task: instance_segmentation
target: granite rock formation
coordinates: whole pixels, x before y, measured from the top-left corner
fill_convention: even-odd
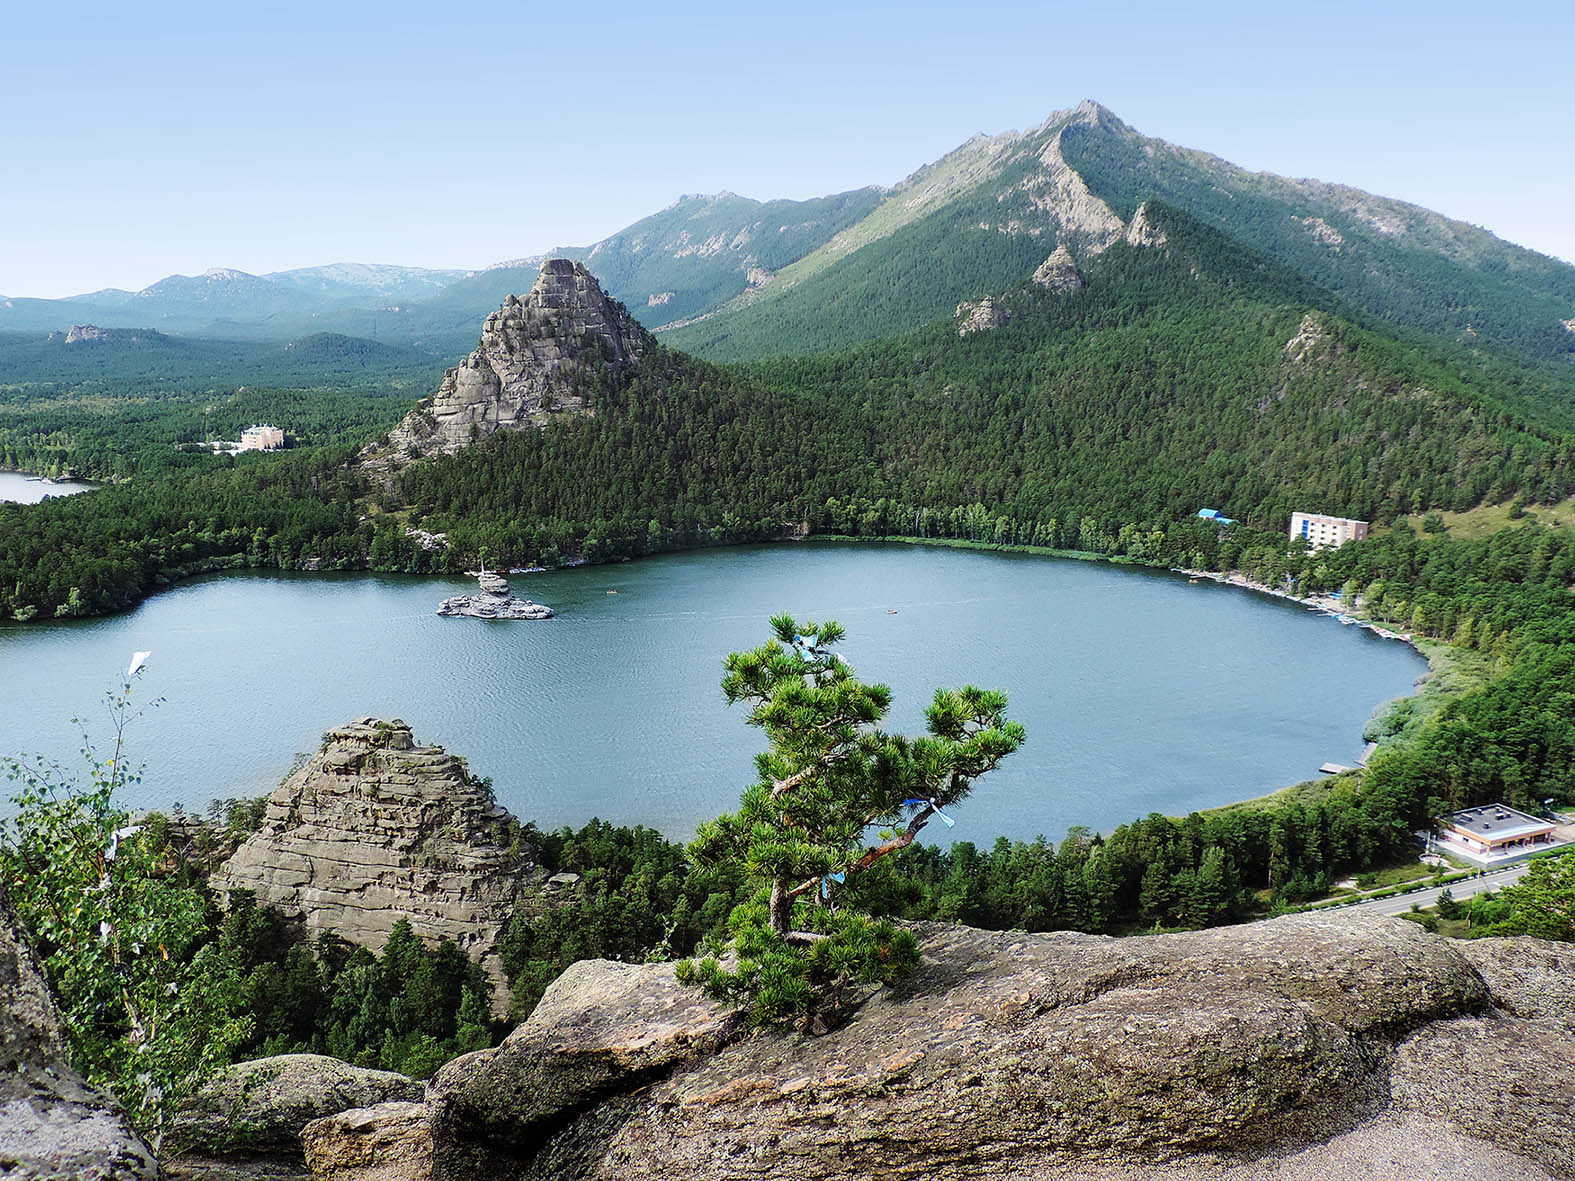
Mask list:
[[[1148,203],[1144,202],[1137,210],[1127,228],[1125,237],[1128,244],[1134,247],[1151,248],[1165,245],[1168,239],[1163,229],[1155,222]]]
[[[478,346],[463,363],[447,372],[435,396],[420,402],[390,434],[387,443],[370,447],[362,456],[372,469],[393,469],[425,454],[454,453],[497,432],[539,427],[555,415],[591,413],[587,393],[598,374],[634,365],[652,345],[651,338],[621,304],[607,296],[583,264],[560,258],[545,260],[533,288],[523,297],[511,296],[485,320]]]
[[[325,1117],[307,1126],[301,1137],[306,1162],[315,1181],[406,1181],[411,1178],[429,1178],[432,1166],[432,1141],[427,1107],[421,1103],[395,1101]]]
[[[1467,952],[1404,921],[1344,914],[1291,916],[1245,927],[1131,939],[980,931],[931,923],[919,927],[924,963],[909,980],[870,999],[842,1028],[822,1037],[750,1029],[738,1013],[676,983],[671,965],[577,964],[551,987],[536,1012],[500,1046],[450,1062],[427,1089],[434,1178],[750,1179],[973,1178],[1212,1178],[1310,1181],[1362,1175],[1367,1181],[1571,1176],[1575,1036],[1565,1008],[1575,980],[1568,954],[1532,940]],[[362,1139],[381,1125],[376,1110],[355,1117]],[[427,1178],[418,1168],[385,1176]]]
[[[977,302],[965,301],[957,306],[954,317],[962,321],[958,328],[958,337],[964,337],[974,332],[991,330],[1004,324],[1010,318],[1010,312],[990,297],[987,296]]]
[[[1086,281],[1066,246],[1062,243],[1033,273],[1032,282],[1044,288],[1053,294],[1067,294],[1082,290],[1086,285]]]
[[[401,1074],[354,1066],[335,1058],[314,1054],[288,1054],[238,1063],[219,1072],[183,1104],[168,1134],[168,1142],[175,1151],[233,1158],[264,1156],[301,1161],[301,1132],[310,1123],[327,1115],[386,1102],[420,1100],[425,1086]]]
[[[463,760],[436,746],[417,746],[407,724],[366,718],[328,732],[319,751],[280,785],[268,800],[262,828],[239,847],[209,881],[219,895],[241,888],[303,922],[311,932],[331,931],[353,943],[379,950],[399,920],[408,919],[417,935],[430,942],[446,937],[481,962],[496,983],[495,1004],[506,1004],[503,974],[495,953],[496,938],[513,911],[546,909],[543,873],[532,861],[532,850],[522,845],[519,826],[467,769]]]
[[[0,1176],[17,1181],[151,1181],[159,1176],[159,1168],[145,1144],[135,1134],[114,1098],[88,1084],[69,1066],[58,1010],[3,889],[0,885]]]
[[[507,580],[494,573],[483,571],[478,576],[479,593],[449,597],[442,601],[436,611],[437,615],[508,620],[538,620],[551,618],[554,613],[551,608],[528,599],[520,599],[512,594]]]

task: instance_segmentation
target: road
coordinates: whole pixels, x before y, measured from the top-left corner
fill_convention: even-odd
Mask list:
[[[1456,900],[1464,900],[1477,894],[1514,884],[1527,870],[1532,862],[1525,861],[1486,872],[1479,876],[1455,882],[1445,887],[1433,887],[1410,893],[1356,903],[1337,909],[1358,910],[1387,915],[1399,915],[1410,911],[1413,905],[1425,908],[1433,905],[1444,888],[1449,889]]]

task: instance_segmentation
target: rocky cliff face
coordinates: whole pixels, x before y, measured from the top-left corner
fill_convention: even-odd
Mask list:
[[[59,1013],[0,885],[0,1176],[17,1181],[153,1181],[160,1173],[152,1155],[130,1127],[114,1098],[88,1084],[67,1063]]]
[[[390,434],[388,444],[369,448],[363,457],[373,469],[397,467],[425,454],[451,453],[498,432],[541,426],[555,414],[587,414],[586,378],[597,371],[632,366],[651,346],[651,338],[621,305],[607,296],[583,264],[560,258],[545,260],[533,288],[522,298],[510,295],[501,308],[486,318],[478,346],[462,364],[448,371],[434,397],[422,401]]]
[[[455,1060],[429,1085],[425,1113],[400,1104],[385,1129],[378,1109],[311,1126],[318,1159],[368,1161],[365,1146],[388,1142],[391,1156],[422,1162],[382,1176],[458,1178],[855,1179],[929,1177],[1036,1179],[1387,1179],[1540,1178],[1575,1175],[1575,965],[1567,948],[1526,939],[1459,946],[1402,921],[1347,914],[1294,916],[1238,928],[1122,940],[1073,934],[1031,935],[929,924],[920,929],[924,964],[906,983],[871,998],[844,1027],[822,1038],[748,1028],[740,1014],[676,983],[672,966],[580,962],[554,984],[533,1015],[500,1048]],[[362,1176],[325,1167],[319,1177]]]
[[[408,725],[367,718],[329,732],[320,750],[271,795],[262,829],[244,843],[209,880],[215,892],[246,889],[316,931],[331,931],[358,945],[379,950],[400,918],[409,919],[417,935],[432,942],[446,936],[483,963],[499,987],[494,1000],[506,1002],[502,971],[493,952],[498,935],[512,911],[546,906],[531,849],[520,846],[518,825],[467,772],[463,761],[437,746],[417,746]]]

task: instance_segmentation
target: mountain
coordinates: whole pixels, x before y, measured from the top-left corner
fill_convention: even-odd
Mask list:
[[[1206,505],[1259,529],[1279,531],[1298,507],[1387,522],[1404,513],[1515,498],[1554,503],[1574,489],[1575,450],[1524,393],[1340,313],[1341,301],[1296,272],[1184,212],[1154,200],[1139,208],[1105,247],[1076,265],[1065,256],[981,302],[965,301],[925,328],[834,352],[720,368],[666,347],[580,349],[555,404],[574,413],[539,414],[506,393],[521,372],[540,388],[536,336],[572,341],[576,335],[523,318],[511,304],[491,318],[476,355],[447,377],[435,400],[419,404],[388,449],[408,458],[382,502],[469,556],[485,545],[493,557],[523,566],[578,552],[593,560],[724,541],[765,540],[796,532],[881,536],[898,533],[1092,550],[1197,567],[1223,541],[1190,517]]]
[[[862,220],[881,202],[880,190],[871,187],[807,201],[759,201],[724,192],[712,196],[686,195],[674,204],[585,250],[582,258],[605,287],[639,314],[644,324],[653,328],[702,314],[745,292],[760,290],[774,282],[778,273],[846,228]]]
[[[326,266],[303,268],[267,274],[261,277],[280,286],[318,298],[355,306],[398,304],[412,303],[431,298],[472,272],[456,269],[436,270],[421,268],[371,264],[340,263]]]
[[[1369,321],[1534,366],[1575,361],[1575,268],[1414,205],[1335,184],[1249,172],[1212,155],[1142,135],[1097,102],[1086,101],[1024,132],[977,136],[888,189],[865,188],[805,201],[759,201],[729,193],[687,197],[589,246],[555,250],[552,255],[584,262],[606,291],[676,346],[718,361],[811,353],[912,330],[1026,278],[1059,251],[1084,266],[1126,235],[1142,202],[1157,199],[1294,270]],[[63,329],[77,322],[223,337],[279,340],[322,331],[416,344],[456,353],[475,339],[476,326],[509,295],[529,290],[544,254],[469,272],[345,263],[258,275],[220,268],[195,277],[171,276],[137,293],[108,290],[65,300],[0,299],[0,330]]]
[[[198,276],[170,276],[136,293],[108,290],[61,300],[0,299],[0,330],[60,330],[84,320],[115,328],[154,327],[171,332],[221,337],[279,340],[320,330],[456,350],[475,337],[476,326],[509,295],[528,291],[546,254],[498,263],[477,272],[347,263],[255,275],[219,267]],[[728,193],[683,197],[673,205],[591,246],[559,249],[552,256],[589,262],[610,295],[638,309],[648,325],[662,325],[712,310],[739,294],[771,282],[776,272],[864,216],[879,202],[879,191],[872,188],[804,201],[758,201]]]
[[[1561,322],[1575,316],[1575,268],[1414,205],[1331,184],[1248,172],[1215,157],[1142,136],[1096,102],[1086,101],[1026,132],[976,138],[895,186],[868,215],[785,269],[767,289],[744,292],[719,309],[669,333],[672,344],[718,359],[812,352],[906,330],[1027,276],[1061,244],[1079,261],[1096,256],[1122,237],[1138,205],[1157,197],[1312,279],[1364,313],[1396,326],[1444,336],[1469,346],[1488,344],[1526,361],[1575,360],[1575,332]]]
[[[622,304],[608,297],[583,264],[565,258],[546,261],[525,297],[507,296],[502,307],[487,317],[477,347],[462,364],[447,371],[435,396],[421,401],[391,433],[387,441],[374,444],[365,454],[375,468],[397,469],[424,455],[452,454],[501,432],[534,429],[560,416],[586,413],[592,388],[636,364],[653,343],[650,334],[632,318]]]

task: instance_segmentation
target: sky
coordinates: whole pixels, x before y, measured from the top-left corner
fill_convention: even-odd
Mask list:
[[[802,198],[898,180],[976,133],[1028,127],[1086,97],[1099,100],[1137,130],[1256,169],[1335,181],[1419,203],[1545,253],[1575,261],[1574,24],[1567,3],[1332,0],[1314,5],[1124,3],[839,3],[513,2],[118,3],[5,0],[0,46],[0,294],[51,298],[109,287],[139,289],[166,275],[226,266],[257,273],[343,261],[468,268],[597,240],[687,194],[727,189],[748,196]]]

